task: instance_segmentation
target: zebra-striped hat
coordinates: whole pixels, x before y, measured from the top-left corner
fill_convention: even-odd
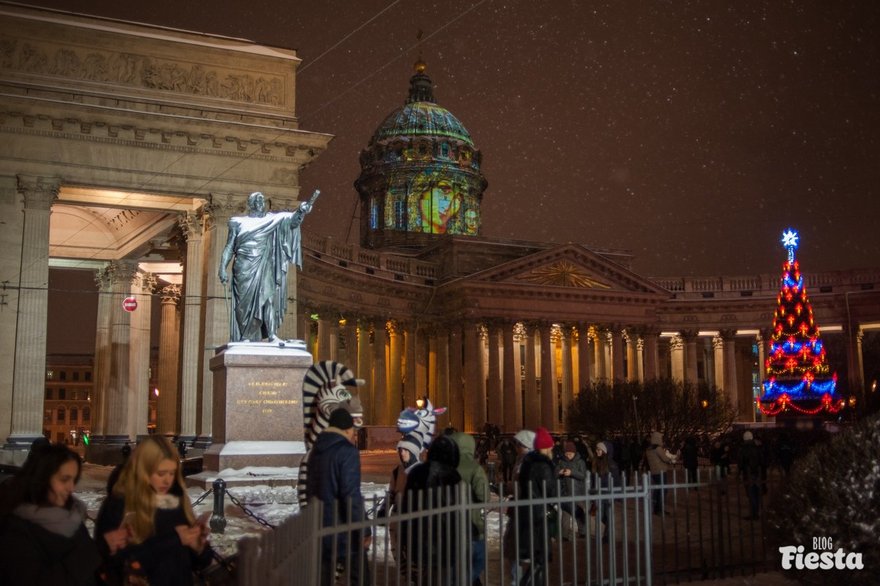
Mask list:
[[[397,421],[397,427],[399,432],[406,434],[416,429],[420,423],[420,419],[416,413],[409,409],[405,409],[400,414]]]

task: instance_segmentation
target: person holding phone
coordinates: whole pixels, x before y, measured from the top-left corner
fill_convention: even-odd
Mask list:
[[[96,520],[95,537],[105,562],[102,574],[108,584],[126,584],[139,583],[190,586],[193,582],[193,573],[208,566],[212,559],[212,551],[207,541],[209,530],[206,517],[195,518],[189,498],[186,493],[177,450],[166,437],[150,436],[141,442],[131,455],[112,491],[103,504]]]

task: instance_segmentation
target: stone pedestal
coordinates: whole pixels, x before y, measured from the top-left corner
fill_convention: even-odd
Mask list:
[[[239,469],[247,466],[270,467],[297,467],[305,452],[303,424],[302,385],[307,368],[314,362],[301,343],[272,344],[268,343],[232,343],[221,348],[210,361],[210,369],[213,374],[213,430],[214,443],[204,453],[205,470],[220,471],[229,468]]]

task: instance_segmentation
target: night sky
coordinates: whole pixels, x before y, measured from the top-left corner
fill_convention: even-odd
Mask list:
[[[359,173],[358,155],[387,114],[404,103],[413,64],[421,55],[434,82],[437,102],[461,120],[483,154],[483,170],[490,184],[483,198],[483,235],[495,238],[580,243],[599,248],[624,248],[635,253],[634,270],[649,276],[778,273],[785,258],[780,233],[790,225],[801,232],[800,264],[806,272],[880,266],[880,245],[875,227],[880,210],[880,57],[878,49],[879,2],[687,1],[586,1],[444,0],[196,1],[38,0],[39,5],[84,13],[242,38],[297,50],[303,60],[298,74],[297,111],[302,129],[335,134],[329,149],[302,174],[303,198],[319,187],[323,194],[304,228],[358,242],[357,195],[352,185]]]

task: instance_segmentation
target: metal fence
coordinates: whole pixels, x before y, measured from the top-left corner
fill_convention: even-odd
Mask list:
[[[373,513],[362,521],[322,527],[323,507],[314,502],[271,532],[244,539],[239,546],[238,583],[247,586],[270,586],[286,584],[461,585],[478,583],[495,585],[582,584],[661,584],[751,574],[768,569],[764,514],[752,521],[747,493],[737,478],[718,476],[714,470],[701,469],[699,476],[686,483],[681,470],[672,471],[662,484],[652,483],[649,475],[637,475],[604,489],[588,480],[576,491],[584,494],[533,498],[496,487],[489,503],[472,503],[466,484],[426,493],[407,493],[408,499],[391,508],[377,498],[365,504]],[[477,514],[486,521],[483,541],[475,539],[472,520]],[[761,487],[761,500],[768,502],[775,483]],[[369,534],[368,548],[360,547]]]

